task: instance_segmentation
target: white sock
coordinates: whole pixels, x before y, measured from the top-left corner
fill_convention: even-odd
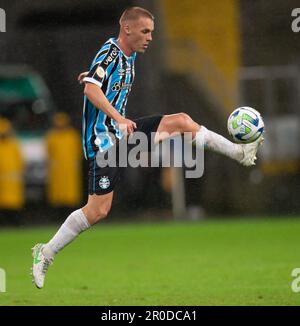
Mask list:
[[[199,143],[203,143],[203,138],[204,140],[204,147],[210,150],[224,155],[235,160],[240,161],[243,157],[243,150],[241,145],[233,143],[222,136],[209,130],[205,127],[201,126],[200,130],[198,131],[194,140],[194,142],[197,138],[197,137],[201,138],[202,142]]]
[[[84,231],[90,227],[90,225],[83,212],[81,208],[71,213],[54,236],[43,248],[43,253],[47,259],[51,259],[62,249],[75,239],[80,233]]]

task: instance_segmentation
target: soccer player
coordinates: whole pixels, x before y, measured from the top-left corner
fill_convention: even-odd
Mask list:
[[[137,131],[145,133],[150,140],[151,133],[155,133],[154,143],[162,142],[169,135],[191,132],[194,140],[200,137],[204,140],[205,148],[217,152],[237,161],[247,167],[255,164],[257,150],[262,138],[251,144],[235,144],[193,121],[191,117],[184,113],[143,117],[133,121],[125,117],[125,108],[134,78],[134,63],[137,53],[144,53],[152,40],[152,34],[154,30],[154,16],[148,11],[139,7],[132,7],[124,11],[120,19],[120,30],[118,38],[111,38],[105,43],[96,55],[87,74],[83,73],[79,76],[79,80],[85,83],[84,93],[83,124],[83,148],[85,156],[89,164],[89,197],[86,205],[70,214],[57,232],[47,244],[38,243],[33,247],[33,281],[38,288],[43,288],[45,275],[56,254],[71,242],[80,234],[107,216],[111,208],[115,186],[119,180],[121,167],[99,167],[96,160],[97,152],[106,152],[116,144],[111,136],[112,134],[118,140]]]

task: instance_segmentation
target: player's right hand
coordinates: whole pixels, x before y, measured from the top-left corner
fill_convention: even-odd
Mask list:
[[[78,79],[79,83],[82,84],[84,83],[83,79],[88,75],[88,72],[83,72],[79,74]]]
[[[122,117],[117,123],[118,127],[123,134],[128,135],[128,136],[132,134],[137,127],[135,122],[129,119]]]

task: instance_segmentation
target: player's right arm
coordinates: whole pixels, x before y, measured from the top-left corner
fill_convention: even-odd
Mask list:
[[[115,120],[120,130],[124,133],[129,135],[133,132],[136,127],[135,122],[122,116],[111,104],[108,100],[100,87],[96,84],[89,82],[85,83],[84,93],[88,98],[94,106],[103,112],[112,119]]]
[[[79,74],[77,80],[78,78],[78,82],[81,84],[84,84],[84,78],[87,77],[87,76],[89,72],[87,71],[85,72],[83,72]]]
[[[103,112],[117,123],[118,127],[123,133],[128,134],[132,134],[136,126],[135,122],[125,118],[113,107],[107,98],[102,90],[103,85],[108,82],[112,69],[109,69],[115,65],[116,60],[118,60],[118,52],[115,46],[106,44],[102,48],[98,58],[93,64],[90,70],[87,74],[81,73],[78,78],[79,82],[84,82],[85,86],[84,93],[91,102],[95,107]]]

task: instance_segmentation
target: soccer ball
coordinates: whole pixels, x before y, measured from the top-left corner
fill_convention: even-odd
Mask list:
[[[261,136],[264,131],[264,123],[260,113],[256,110],[250,107],[239,107],[231,113],[228,119],[227,127],[229,133],[233,138],[235,142],[240,143],[250,143],[255,141]]]

